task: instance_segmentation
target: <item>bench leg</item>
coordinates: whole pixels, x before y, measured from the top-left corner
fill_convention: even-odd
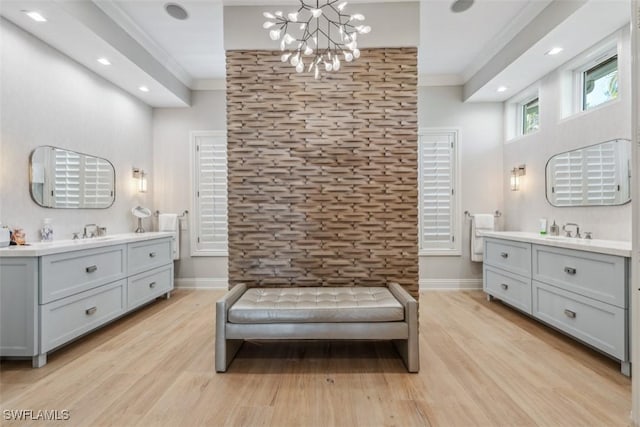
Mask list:
[[[242,296],[246,289],[246,284],[238,284],[221,299],[216,304],[216,326],[215,349],[215,368],[217,372],[225,372],[243,343],[243,339],[226,339],[226,333],[227,313],[229,308]]]
[[[393,343],[396,349],[403,360],[408,372],[415,373],[419,372],[419,355],[417,347],[411,340],[392,340]]]
[[[215,363],[217,372],[226,372],[227,368],[231,363],[244,342],[244,340],[220,340],[216,339]]]

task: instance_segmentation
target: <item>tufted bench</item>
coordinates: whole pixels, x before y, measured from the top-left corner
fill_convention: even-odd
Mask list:
[[[392,340],[401,356],[409,372],[418,372],[419,366],[417,303],[400,285],[392,283],[387,287],[309,287],[287,288],[248,288],[243,284],[237,285],[216,303],[216,345],[215,349],[216,371],[225,372],[245,340],[312,339],[354,340],[358,339],[375,340]]]

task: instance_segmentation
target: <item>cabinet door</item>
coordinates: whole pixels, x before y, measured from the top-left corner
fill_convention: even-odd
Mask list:
[[[38,352],[38,305],[37,301],[38,281],[38,265],[37,258],[7,258],[0,259],[0,356],[35,356]]]
[[[531,244],[501,239],[485,238],[484,257],[484,263],[525,277],[531,277]]]
[[[602,351],[622,361],[628,360],[628,352],[626,340],[628,328],[627,311],[618,307],[590,299],[534,280],[533,285],[533,315],[537,318]]]
[[[64,299],[40,306],[40,314],[42,321],[42,352],[46,352],[100,326],[124,313],[126,301],[126,280],[120,280]]]
[[[627,308],[627,264],[625,258],[617,256],[539,245],[533,245],[533,279],[555,286],[562,289],[622,308]]]
[[[157,267],[165,265],[172,261],[172,246],[171,237],[159,239],[128,244],[128,255],[129,275],[147,271]]]
[[[129,277],[128,281],[127,298],[127,307],[130,309],[145,303],[169,291],[173,288],[173,263],[165,266]]]
[[[40,304],[45,304],[57,300],[124,278],[127,272],[126,245],[116,245],[99,248],[74,251],[41,257],[41,287]]]
[[[531,315],[531,279],[488,266],[484,266],[484,291],[525,312]]]

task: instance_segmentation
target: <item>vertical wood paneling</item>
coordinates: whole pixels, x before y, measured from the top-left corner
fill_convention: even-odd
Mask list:
[[[418,298],[417,129],[417,52],[415,48],[366,49],[355,63],[345,64],[338,73],[326,73],[317,81],[309,74],[297,74],[290,65],[281,63],[278,51],[227,51],[227,103],[229,214],[229,286],[242,282],[252,286],[372,286],[397,281]]]

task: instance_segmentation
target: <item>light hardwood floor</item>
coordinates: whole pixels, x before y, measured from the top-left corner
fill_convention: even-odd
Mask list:
[[[429,292],[421,295],[420,312],[421,373],[409,375],[389,342],[326,342],[246,343],[226,374],[214,373],[214,306],[223,292],[177,290],[171,300],[158,301],[50,355],[48,366],[33,370],[26,361],[3,361],[0,365],[0,409],[70,410],[70,420],[53,425],[228,426],[478,426],[628,426],[631,403],[630,380],[620,374],[618,364],[496,302],[488,303],[481,292]],[[32,425],[47,425],[39,420]]]

